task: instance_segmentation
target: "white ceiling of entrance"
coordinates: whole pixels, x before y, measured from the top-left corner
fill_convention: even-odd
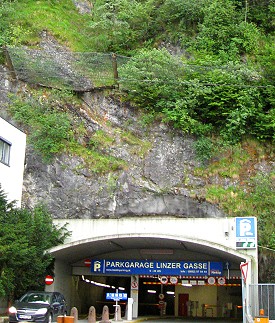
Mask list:
[[[79,262],[83,262],[83,259],[87,258],[100,259],[122,259],[175,260],[213,261],[229,262],[239,268],[240,262],[245,260],[238,257],[210,247],[198,244],[169,239],[164,239],[149,237],[144,237],[140,238],[134,237],[130,238],[109,239],[98,241],[90,241],[86,243],[78,244],[60,250],[56,250],[52,255],[56,258],[72,264]]]

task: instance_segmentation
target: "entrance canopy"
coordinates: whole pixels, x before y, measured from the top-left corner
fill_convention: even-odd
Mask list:
[[[54,290],[60,290],[71,304],[77,304],[78,294],[82,289],[78,287],[86,281],[104,282],[112,278],[117,278],[116,272],[105,274],[101,271],[92,271],[92,267],[86,266],[91,262],[100,264],[109,261],[134,261],[139,264],[146,261],[154,266],[158,261],[162,264],[202,263],[210,263],[210,272],[214,272],[211,264],[216,262],[221,264],[219,272],[220,277],[216,277],[217,281],[225,277],[229,279],[240,279],[241,274],[240,267],[241,262],[250,263],[246,282],[256,284],[258,275],[257,247],[255,232],[257,232],[256,224],[251,219],[225,218],[179,218],[171,216],[155,217],[127,217],[119,219],[64,219],[54,220],[54,224],[58,226],[66,225],[71,235],[65,243],[49,250],[55,260],[55,282],[47,288]],[[131,280],[136,276],[125,273],[119,273],[121,278]],[[180,295],[182,286],[176,286],[174,291]],[[138,297],[135,290],[131,290],[131,298]],[[207,280],[210,285],[215,281],[210,275]],[[137,298],[134,302],[135,315],[137,315]],[[179,274],[177,278],[187,279],[187,275]],[[212,291],[213,298],[209,304],[218,297],[218,292],[214,295]],[[196,279],[195,274],[191,273],[189,279]],[[139,272],[140,279],[147,279]],[[91,292],[92,297],[96,297],[97,293]],[[191,297],[198,297],[198,293]],[[75,291],[72,297],[71,290]],[[84,306],[82,302],[79,306]],[[175,308],[179,306],[175,303]]]
[[[239,250],[236,248],[235,229],[235,218],[225,219],[192,219],[188,218],[184,219],[174,218],[150,217],[146,218],[102,219],[92,220],[88,219],[80,220],[55,220],[55,225],[62,225],[67,223],[67,229],[73,233],[66,244],[50,249],[50,253],[58,260],[73,266],[84,266],[85,259],[124,259],[147,260],[161,260],[166,261],[170,260],[199,261],[218,261],[227,264],[228,269],[240,271],[240,263],[245,262],[251,258],[256,256],[255,250]]]

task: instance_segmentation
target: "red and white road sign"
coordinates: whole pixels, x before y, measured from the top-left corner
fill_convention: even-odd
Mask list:
[[[178,280],[178,278],[174,276],[171,276],[170,278],[170,282],[173,284],[177,284]]]
[[[161,284],[167,284],[168,282],[168,277],[166,276],[161,276],[160,279]]]
[[[244,283],[246,284],[246,282],[248,271],[248,262],[244,263],[241,263],[240,267]]]
[[[50,285],[54,282],[54,278],[50,275],[47,275],[45,278],[45,283],[46,285]]]
[[[133,281],[131,284],[131,289],[138,289],[138,282],[137,281]]]
[[[220,285],[224,285],[226,281],[225,278],[226,277],[219,277],[218,280],[218,284]]]
[[[84,266],[90,267],[91,265],[91,260],[89,259],[85,259],[84,264],[86,265]]]

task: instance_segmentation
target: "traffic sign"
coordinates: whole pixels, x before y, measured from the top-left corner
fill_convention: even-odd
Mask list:
[[[45,283],[46,285],[50,285],[54,282],[54,278],[50,275],[47,275],[45,278]]]
[[[236,224],[236,248],[239,249],[256,249],[257,245],[257,225],[256,218],[254,217],[237,217],[235,218]]]
[[[209,277],[207,281],[209,285],[214,285],[216,281],[214,277]]]
[[[170,279],[171,284],[177,284],[178,280],[178,278],[174,276],[171,276]]]
[[[220,285],[224,285],[226,281],[224,277],[219,277],[218,280],[218,284]]]
[[[236,245],[237,248],[246,249],[255,249],[256,247],[256,243],[254,242],[237,242]]]
[[[106,300],[115,300],[113,301],[127,300],[128,296],[127,298],[127,293],[106,293]]]
[[[244,263],[241,263],[240,267],[244,283],[246,284],[247,277],[248,271],[248,262]]]
[[[163,300],[165,296],[163,295],[165,294],[161,293],[159,295],[159,299],[162,300]]]
[[[168,277],[167,276],[164,276],[160,277],[160,280],[161,284],[167,284],[168,282]]]
[[[85,259],[84,263],[86,267],[90,267],[91,265],[91,260],[89,259]]]

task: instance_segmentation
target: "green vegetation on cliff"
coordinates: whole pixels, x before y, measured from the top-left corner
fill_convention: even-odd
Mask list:
[[[164,122],[168,122],[187,133],[203,136],[207,134],[219,135],[223,140],[232,143],[239,142],[244,137],[251,136],[259,140],[275,142],[275,112],[274,108],[275,96],[275,54],[274,39],[275,21],[274,17],[275,5],[274,0],[248,1],[226,0],[188,0],[183,3],[177,0],[147,0],[143,1],[115,0],[106,1],[98,0],[92,3],[90,13],[79,14],[72,0],[50,1],[11,1],[3,0],[0,9],[1,20],[0,25],[1,35],[0,44],[11,46],[25,45],[34,47],[38,45],[42,31],[46,31],[74,51],[99,52],[114,52],[132,57],[128,62],[119,68],[119,84],[125,100],[129,100],[152,113],[162,117]],[[175,56],[170,51],[180,53]]]
[[[38,47],[42,31],[46,31],[72,51],[87,52],[113,52],[130,58],[119,70],[119,88],[115,93],[121,100],[130,101],[145,111],[144,124],[156,119],[170,124],[185,133],[196,137],[195,150],[205,167],[196,170],[198,176],[206,178],[214,174],[220,178],[227,178],[240,184],[226,188],[218,184],[206,185],[204,196],[209,202],[216,203],[230,215],[235,216],[254,215],[258,217],[260,243],[263,247],[275,249],[274,217],[275,196],[274,189],[275,93],[275,0],[269,0],[171,0],[104,0],[86,1],[91,4],[91,13],[79,14],[72,0],[13,0],[2,0],[0,4],[0,45]],[[32,128],[37,148],[47,158],[58,152],[76,153],[90,161],[90,168],[95,172],[115,171],[125,166],[122,161],[112,158],[104,153],[115,141],[114,137],[98,132],[92,135],[84,148],[80,144],[80,139],[86,135],[79,124],[75,128],[67,110],[54,108],[55,101],[40,102],[41,92],[31,103],[29,98],[17,98],[10,110],[15,118]],[[266,171],[256,170],[255,165],[263,161],[273,161],[273,169]],[[48,127],[58,135],[45,136]],[[136,138],[136,146],[141,146]],[[274,278],[270,272],[270,280]]]

